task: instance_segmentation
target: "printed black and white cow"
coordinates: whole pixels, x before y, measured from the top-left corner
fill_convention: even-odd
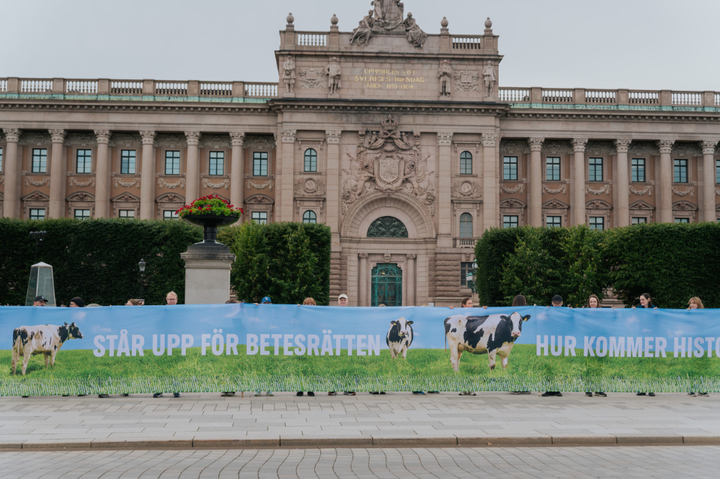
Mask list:
[[[64,343],[70,339],[82,339],[83,335],[74,322],[69,325],[66,323],[61,326],[50,325],[28,326],[23,326],[14,330],[13,335],[12,373],[16,375],[16,368],[18,362],[22,356],[22,374],[25,375],[28,363],[32,355],[43,354],[45,358],[45,364],[47,369],[50,364],[54,366],[57,353]]]
[[[412,343],[414,334],[412,326],[413,322],[402,317],[397,320],[391,322],[391,326],[386,337],[386,342],[390,350],[392,358],[394,359],[400,356],[405,360],[408,349]]]
[[[475,354],[489,354],[489,368],[494,371],[496,364],[496,355],[501,358],[503,368],[507,367],[508,357],[516,340],[521,336],[522,323],[530,319],[530,315],[522,316],[516,311],[509,315],[498,314],[485,316],[475,316],[455,315],[445,319],[445,335],[451,351],[451,362],[455,371],[459,371],[459,362],[461,355],[465,351]]]

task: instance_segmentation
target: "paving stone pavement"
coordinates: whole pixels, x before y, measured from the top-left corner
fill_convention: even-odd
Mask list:
[[[651,446],[645,447],[629,446],[625,447],[511,448],[392,448],[193,450],[164,451],[158,450],[114,451],[28,452],[0,452],[0,469],[3,479],[118,479],[125,478],[158,479],[182,478],[214,479],[275,478],[281,479],[310,478],[466,478],[471,477],[494,478],[667,478],[690,477],[697,479],[717,477],[719,446]]]
[[[218,394],[183,394],[181,398],[166,397],[155,399],[148,395],[102,399],[96,397],[0,397],[0,449],[155,449],[211,448],[220,449],[271,447],[424,447],[465,446],[633,445],[672,444],[720,445],[720,395],[703,398],[677,394],[659,394],[655,398],[613,393],[606,398],[588,398],[579,393],[567,393],[561,398],[541,398],[537,394],[518,396],[507,393],[479,393],[474,397],[447,393],[420,396],[407,393],[396,393],[379,396],[360,393],[355,397],[318,395],[314,398],[296,397],[290,393],[279,393],[274,397],[222,397]]]

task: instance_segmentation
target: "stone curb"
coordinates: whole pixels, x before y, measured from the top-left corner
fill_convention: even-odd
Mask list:
[[[234,439],[140,440],[114,441],[110,440],[49,442],[45,441],[29,441],[21,443],[14,442],[0,443],[0,451],[15,451],[20,450],[39,451],[86,450],[142,450],[151,449],[158,450],[209,449],[256,449],[279,448],[288,449],[331,448],[424,448],[461,447],[574,447],[686,445],[720,445],[720,436],[683,436],[679,435],[663,436],[564,436],[488,436],[466,437],[460,436],[368,437],[310,437],[298,436],[256,439]]]

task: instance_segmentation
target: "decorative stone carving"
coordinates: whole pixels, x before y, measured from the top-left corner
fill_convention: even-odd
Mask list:
[[[326,133],[326,139],[328,144],[338,144],[340,143],[342,131],[340,130],[328,130],[324,133]]]
[[[336,94],[341,87],[341,66],[338,57],[332,57],[329,63],[326,68],[326,73],[328,77],[328,86],[330,95]]]
[[[21,130],[17,129],[11,129],[5,128],[7,129],[3,129],[5,136],[6,141],[9,142],[18,142],[20,138],[21,132]]]
[[[30,186],[30,185],[38,187],[41,187],[47,185],[50,180],[50,177],[44,177],[40,180],[35,180],[35,177],[25,176],[25,186]]]
[[[693,142],[694,143],[675,143],[673,146],[673,155],[680,157],[685,157],[689,158],[701,156],[703,151],[700,149],[698,144]]]
[[[227,135],[202,135],[201,139],[200,137],[199,147],[205,149],[216,149],[216,150],[228,148],[231,143]]]
[[[437,134],[438,144],[438,146],[450,146],[452,145],[453,133],[441,132]]]
[[[495,92],[496,91],[495,87],[497,84],[497,76],[494,65],[488,62],[484,67],[482,72],[483,78],[484,87],[485,99],[493,99],[496,97]]]
[[[573,149],[568,141],[551,141],[546,144],[545,149],[548,154],[553,155],[560,155],[573,153]]]
[[[199,144],[200,139],[202,135],[200,132],[196,132],[193,131],[189,132],[185,132],[186,142],[188,146],[198,146]]]
[[[684,212],[692,212],[692,218],[694,219],[696,215],[697,206],[689,202],[685,201],[680,201],[673,203],[673,208],[672,206],[673,211]]]
[[[448,60],[443,60],[440,65],[438,72],[438,77],[440,81],[440,96],[451,96],[451,80],[453,72],[452,67]]]
[[[484,147],[491,147],[496,146],[496,143],[497,135],[492,133],[483,133],[482,136],[482,142]]]
[[[71,132],[65,137],[64,144],[68,146],[84,146],[91,147],[95,145],[97,141],[96,138],[92,134],[84,132]]]
[[[549,188],[548,186],[544,184],[543,187],[544,192],[555,195],[556,194],[565,194],[567,191],[567,184],[563,184],[560,188],[554,189]]]
[[[51,143],[51,139],[49,133],[45,132],[38,132],[36,131],[32,132],[24,131],[20,137],[18,143],[19,145],[36,146],[46,146]]]
[[[630,139],[615,139],[614,143],[616,150],[617,153],[628,153],[632,140]]]
[[[672,148],[674,144],[674,140],[661,140],[656,143],[660,153],[663,154],[671,154],[672,152]]]
[[[296,130],[288,129],[283,129],[281,134],[282,142],[283,143],[295,143],[296,139]]]
[[[301,68],[299,73],[300,83],[300,87],[308,89],[317,89],[322,87],[324,82],[324,74],[325,70],[322,68]]]
[[[181,149],[185,148],[188,144],[186,140],[182,137],[178,135],[170,134],[161,134],[163,135],[158,135],[155,141],[155,146],[160,148]]]
[[[689,187],[684,191],[682,191],[677,188],[673,186],[672,189],[673,193],[678,196],[683,197],[690,195],[690,197],[694,197],[694,193],[695,189],[694,187]]]
[[[324,196],[326,192],[326,187],[323,180],[317,180],[313,178],[301,178],[296,181],[294,187],[295,195],[300,197],[309,196]]]
[[[418,48],[422,48],[427,39],[428,35],[418,26],[415,19],[413,18],[412,13],[408,13],[406,18],[403,23],[406,31],[406,37],[409,43]]]
[[[480,199],[482,196],[482,189],[478,183],[471,181],[468,180],[464,181],[458,181],[454,183],[451,189],[451,193],[453,198],[462,199]]]
[[[133,180],[129,181],[124,181],[119,178],[115,178],[114,181],[114,185],[115,189],[117,189],[121,186],[126,188],[130,188],[134,186],[135,186],[139,189],[141,186],[141,178],[134,178]]]
[[[173,189],[178,188],[185,188],[186,184],[186,180],[183,178],[178,179],[176,182],[172,183],[169,182],[163,178],[159,178],[158,181],[158,187],[163,188]]]
[[[374,21],[373,30],[380,33],[391,32],[398,29],[403,24],[404,6],[400,0],[374,0],[370,3],[374,8]]]
[[[502,201],[499,206],[501,208],[524,208],[526,207],[525,203],[515,198],[509,198]]]
[[[118,203],[130,203],[139,202],[139,198],[127,192],[125,192],[120,195],[112,200],[113,202]]]
[[[479,81],[480,73],[477,71],[469,71],[457,71],[454,73],[455,87],[456,91],[462,91],[466,92],[479,90]]]
[[[344,171],[342,198],[344,210],[359,198],[374,190],[379,191],[389,196],[395,193],[402,191],[413,196],[423,203],[430,212],[434,214],[435,195],[431,180],[433,172],[427,172],[427,157],[423,157],[419,135],[398,131],[398,122],[390,115],[381,123],[382,129],[378,132],[369,132],[365,135],[363,144],[358,146],[356,158],[350,155],[350,168]]]
[[[653,210],[656,208],[655,207],[646,202],[642,201],[643,200],[638,200],[630,205],[629,208],[631,210]]]
[[[633,141],[630,146],[629,153],[635,157],[645,157],[659,154],[656,144],[651,142],[641,142]]]
[[[349,41],[350,45],[356,44],[359,46],[367,45],[373,34],[373,29],[375,21],[373,17],[375,11],[370,10],[367,15],[360,21],[358,27],[353,30],[353,33]]]
[[[586,208],[590,210],[608,210],[612,209],[611,205],[609,203],[602,200],[592,200],[586,203]]]
[[[245,140],[245,148],[253,150],[262,150],[275,149],[276,145],[275,140],[271,140],[268,136],[247,136]]]
[[[584,188],[586,194],[600,195],[604,193],[609,196],[610,195],[610,191],[611,189],[609,184],[607,184],[602,187],[598,189],[591,188],[590,186],[586,185]]]
[[[159,203],[183,203],[184,205],[184,197],[181,196],[176,194],[170,193],[162,195],[157,199],[158,204]]]
[[[585,152],[586,146],[589,140],[587,139],[581,138],[571,139],[573,150],[576,154],[577,153]]]
[[[230,185],[230,181],[229,179],[225,179],[217,183],[212,183],[209,179],[205,178],[201,181],[203,187],[205,188],[218,189],[224,188],[228,190]]]
[[[525,188],[525,184],[519,184],[514,188],[509,188],[504,185],[501,185],[501,187],[502,191],[508,194],[510,194],[523,193]]]
[[[295,62],[291,55],[287,55],[286,59],[283,64],[283,76],[282,76],[285,87],[286,93],[290,94],[294,94],[294,87],[296,80],[295,68],[296,68]]]
[[[607,156],[615,154],[616,150],[611,142],[603,141],[589,141],[586,149],[591,155],[600,156]]]
[[[112,134],[109,142],[109,146],[113,147],[130,148],[136,148],[142,145],[141,137],[137,134],[123,133],[116,133],[118,132]]]
[[[716,147],[719,143],[716,141],[701,141],[700,145],[703,155],[713,155],[715,152]]]
[[[94,196],[88,193],[84,192],[78,192],[68,197],[68,201],[73,202],[83,202],[94,201]]]
[[[98,144],[109,144],[111,136],[112,136],[112,132],[107,130],[96,130],[94,131],[96,138],[96,140]]]
[[[643,190],[638,190],[629,185],[629,188],[630,192],[634,194],[640,196],[644,196],[646,193],[648,196],[652,196],[653,190],[653,186],[649,185],[642,189]]]
[[[23,201],[48,201],[49,197],[46,195],[38,191],[36,191],[22,198]]]
[[[90,186],[94,187],[95,185],[95,177],[93,177],[83,182],[78,181],[75,177],[71,177],[67,179],[70,187],[74,187],[72,186],[83,188]]]
[[[141,141],[143,145],[154,145],[156,134],[156,132],[152,131],[140,131]]]
[[[244,132],[231,132],[229,133],[231,140],[231,146],[238,146],[243,147],[244,145],[246,133]]]
[[[267,180],[266,182],[259,184],[251,180],[247,180],[246,183],[246,188],[248,189],[253,188],[258,190],[262,190],[266,188],[267,188],[271,191],[273,190],[274,186],[274,180]]]
[[[720,196],[720,190],[719,188],[715,188],[716,195]]]
[[[543,205],[543,209],[569,209],[569,206],[561,201],[557,199],[552,199],[544,204]]]
[[[61,129],[51,129],[49,131],[51,138],[52,143],[63,143],[67,132],[65,130]]]
[[[528,138],[527,142],[529,147],[530,147],[530,151],[541,152],[543,147],[543,144],[545,140],[544,138]]]

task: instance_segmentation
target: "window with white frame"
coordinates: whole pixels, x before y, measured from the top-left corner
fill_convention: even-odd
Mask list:
[[[546,157],[546,181],[561,181],[561,162],[559,157]]]
[[[251,219],[259,224],[267,224],[268,217],[268,213],[266,212],[252,212],[251,217]]]
[[[179,219],[179,217],[176,211],[174,210],[163,210],[163,220],[174,220]]]
[[[121,174],[136,174],[136,150],[121,150]]]
[[[595,230],[602,231],[605,229],[605,218],[603,217],[589,217],[589,226],[591,230]]]
[[[209,176],[224,176],[224,151],[211,151],[209,154]]]
[[[268,152],[253,152],[253,176],[268,176]]]
[[[519,225],[519,217],[516,215],[504,215],[503,218],[503,228],[517,228]]]
[[[473,158],[472,154],[468,151],[463,151],[460,156],[460,175],[472,175],[473,171],[473,167],[472,162]]]
[[[34,148],[32,151],[32,158],[31,173],[47,173],[47,149],[43,148]]]
[[[631,182],[646,182],[646,160],[643,158],[633,158],[631,161]]]
[[[631,219],[631,223],[632,225],[647,224],[647,218],[645,217],[632,217]]]
[[[76,173],[81,174],[87,174],[91,173],[91,167],[92,151],[89,149],[78,149],[76,152]]]
[[[83,220],[91,219],[90,218],[90,209],[75,209],[74,212],[74,219]]]
[[[119,210],[119,218],[130,219],[136,218],[135,217],[135,210]]]
[[[518,158],[514,156],[507,156],[503,158],[503,179],[506,180],[514,181],[518,180]]]
[[[169,150],[165,152],[165,175],[180,175],[180,151],[175,151]]]
[[[315,149],[310,148],[305,151],[304,156],[304,172],[317,172],[317,153]]]
[[[45,209],[43,208],[38,209],[32,208],[31,208],[29,212],[29,219],[32,220],[44,220],[45,218]]]
[[[460,238],[473,238],[473,219],[471,214],[467,213],[463,213],[460,217]]]
[[[560,216],[547,216],[546,219],[546,226],[550,228],[558,228],[562,226],[562,217]]]
[[[674,162],[674,183],[688,183],[688,159],[675,159]]]
[[[589,158],[589,182],[603,182],[603,158]]]
[[[674,218],[674,222],[680,224],[685,224],[690,223],[690,219],[689,218],[681,217],[677,217],[679,218]]]
[[[310,224],[316,224],[317,222],[317,216],[315,212],[311,210],[309,210],[304,212],[303,217],[303,223]]]

